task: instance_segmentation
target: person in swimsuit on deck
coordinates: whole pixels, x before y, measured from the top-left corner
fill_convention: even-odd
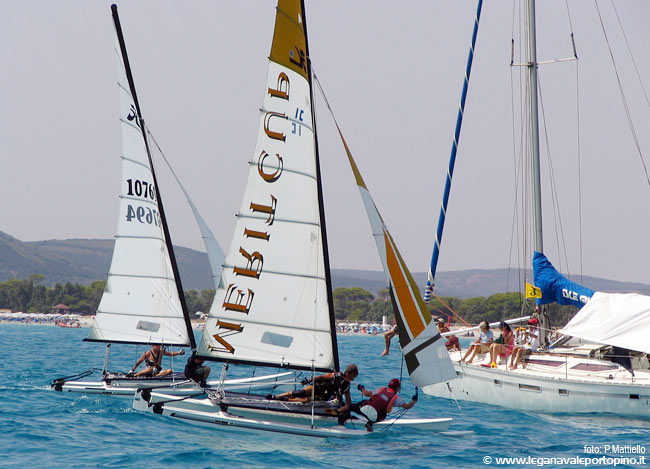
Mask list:
[[[166,356],[171,356],[184,355],[185,351],[181,349],[179,352],[168,352],[159,345],[153,345],[151,349],[143,353],[129,373],[130,374],[134,373],[141,363],[145,361],[146,368],[133,376],[138,377],[144,376],[161,377],[171,374],[173,370],[169,369],[162,370],[161,363],[163,355]]]
[[[304,385],[303,389],[288,392],[278,395],[266,395],[267,399],[278,400],[286,400],[294,402],[308,402],[312,400],[312,395],[314,400],[328,401],[336,397],[341,402],[344,396],[346,404],[351,404],[350,389],[350,383],[359,375],[357,365],[351,364],[346,367],[345,372],[334,372],[316,376],[311,380],[306,380],[301,383]]]
[[[350,413],[351,411],[361,415],[367,420],[366,429],[371,433],[373,423],[379,422],[385,419],[394,406],[401,407],[405,409],[409,409],[413,407],[417,401],[417,394],[413,396],[412,401],[407,403],[398,396],[401,386],[400,380],[395,378],[390,380],[386,387],[382,387],[372,392],[367,390],[360,384],[358,388],[364,396],[370,398],[353,404],[344,406],[337,410],[339,417],[338,421],[339,425],[344,425],[345,421],[351,417]]]
[[[501,330],[501,336],[495,340],[490,347],[490,363],[480,365],[486,367],[497,368],[499,357],[505,357],[507,365],[507,359],[514,349],[514,334],[510,326],[502,320],[499,327]]]

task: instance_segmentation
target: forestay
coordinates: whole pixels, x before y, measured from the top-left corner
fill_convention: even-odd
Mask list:
[[[650,324],[650,297],[645,295],[596,292],[587,303],[560,332],[561,333],[597,343],[611,345],[650,354],[650,343],[648,339],[650,332],[650,328],[646,325]]]
[[[399,330],[399,337],[411,381],[418,386],[425,386],[457,378],[444,342],[421,296],[420,292],[397,248],[372,198],[344,139],[339,128],[339,133],[345,147],[371,226],[387,279]]]
[[[304,18],[299,1],[279,0],[265,94],[255,150],[249,164],[249,174],[242,204],[238,214],[235,231],[222,273],[222,281],[214,299],[199,348],[199,354],[207,358],[233,362],[306,369],[329,370],[335,368],[335,340],[332,335],[318,188],[318,176]]]
[[[118,83],[121,107],[120,115],[123,148],[119,219],[112,260],[105,288],[88,340],[112,342],[145,343],[155,343],[171,345],[189,345],[189,341],[169,254],[165,241],[152,173],[142,131],[137,115],[135,101],[130,91],[123,59],[119,44],[115,44],[118,63]]]

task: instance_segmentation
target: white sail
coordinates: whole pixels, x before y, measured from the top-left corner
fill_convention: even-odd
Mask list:
[[[115,47],[118,63],[118,85],[120,94],[123,153],[119,219],[112,260],[105,288],[88,340],[113,342],[152,343],[175,345],[189,345],[189,339],[161,223],[152,173],[141,128],[137,116],[135,102],[130,92],[119,44]]]
[[[418,288],[398,250],[371,196],[340,130],[336,125],[342,140],[366,210],[381,259],[395,310],[396,321],[399,327],[399,339],[411,381],[418,386],[425,386],[456,378],[456,374],[445,345],[445,341],[441,336],[423,300]]]
[[[646,353],[650,353],[650,344],[648,337],[650,330],[650,296],[632,293],[627,294],[596,292],[583,308],[579,311],[559,333],[568,335],[591,341]]]
[[[149,130],[147,132],[151,139],[155,144],[168,167],[177,182],[193,212],[196,221],[202,236],[208,257],[213,282],[215,286],[215,291],[219,286],[222,267],[225,259],[225,255],[220,245],[216,239],[213,233],[201,215],[196,206],[190,197],[188,192],[180,180],[170,163],[167,159]]]
[[[222,282],[216,293],[199,348],[199,355],[227,361],[311,369],[332,369],[335,365],[335,353],[332,336],[319,203],[314,133],[312,128],[311,93],[306,61],[306,42],[299,2],[279,1],[265,96],[261,112],[257,143],[250,164],[249,175],[233,238],[222,273]]]

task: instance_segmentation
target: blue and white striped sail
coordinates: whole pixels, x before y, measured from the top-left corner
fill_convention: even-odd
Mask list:
[[[154,343],[170,345],[190,345],[188,334],[160,218],[153,177],[143,136],[137,116],[135,102],[130,92],[120,48],[116,42],[116,51],[118,66],[118,85],[120,96],[120,119],[122,131],[122,171],[119,218],[112,260],[106,284],[88,340],[112,342],[143,343]]]

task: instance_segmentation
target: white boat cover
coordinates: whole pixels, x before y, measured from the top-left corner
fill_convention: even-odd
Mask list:
[[[334,345],[332,337],[318,194],[317,171],[310,85],[307,72],[306,41],[300,1],[279,0],[266,87],[255,150],[249,164],[249,175],[232,242],[223,268],[221,285],[216,292],[199,348],[200,355],[219,360],[243,363],[323,370],[334,368]]]
[[[596,292],[583,308],[559,332],[563,334],[602,344],[610,345],[650,354],[650,296],[632,293],[628,294]]]
[[[411,381],[421,387],[453,379],[457,376],[445,345],[445,341],[441,336],[422,297],[419,290],[397,248],[371,196],[339,128],[339,133],[342,140],[362,198],[364,203],[384,269],[394,304],[399,333],[400,342]]]
[[[104,292],[88,339],[96,341],[140,343],[157,343],[169,345],[189,345],[188,335],[161,223],[152,173],[141,128],[137,117],[135,104],[130,92],[119,44],[115,43],[118,63],[118,85],[120,93],[123,155],[119,218],[112,260]]]

